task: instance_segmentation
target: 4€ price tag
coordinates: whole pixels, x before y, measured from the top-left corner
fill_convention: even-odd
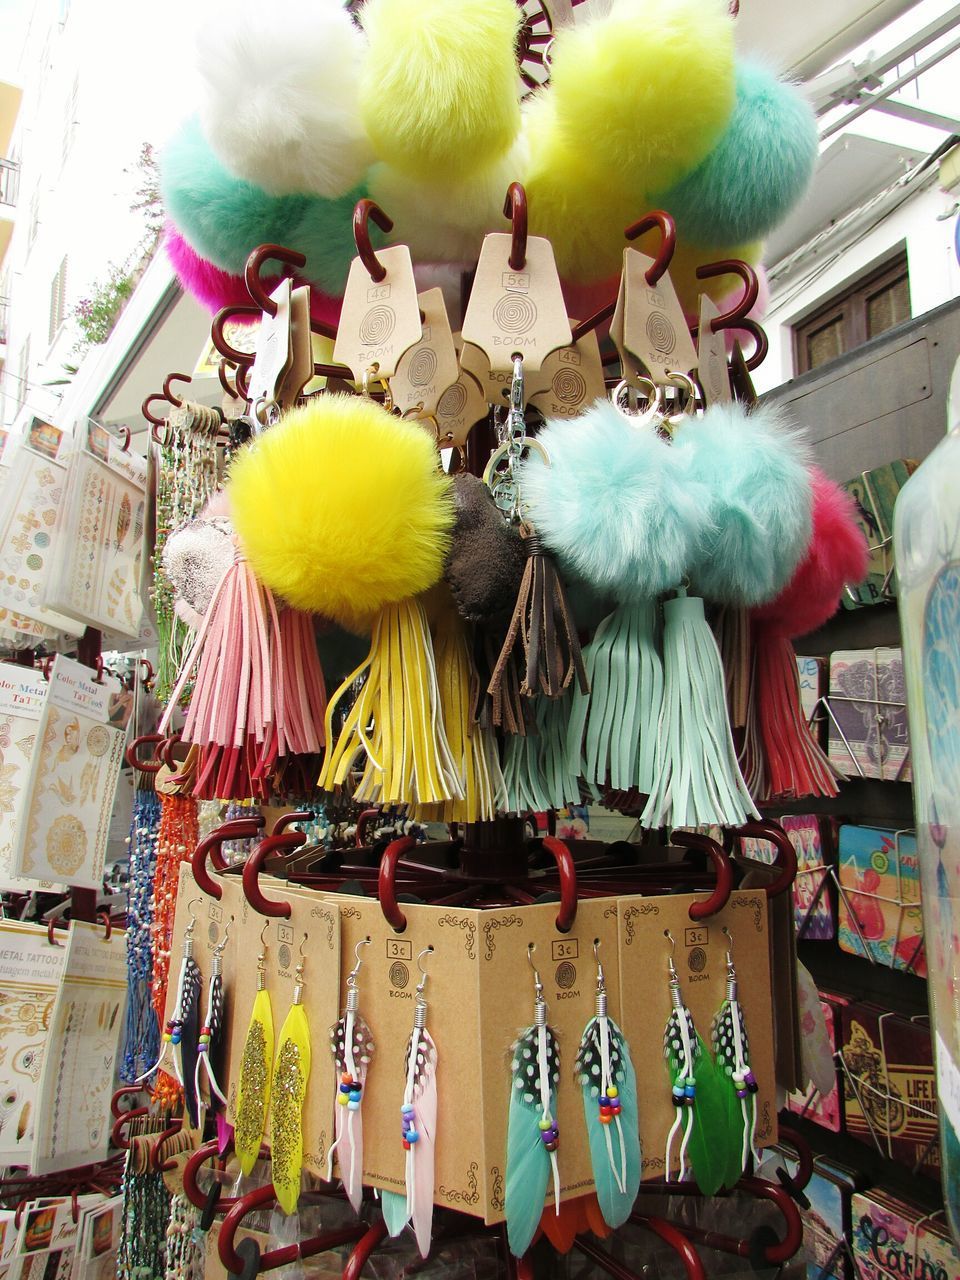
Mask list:
[[[350,268],[334,350],[334,361],[348,366],[358,381],[372,368],[381,379],[392,377],[404,353],[422,338],[420,310],[409,249],[404,244],[377,250],[377,258],[386,273],[381,281],[374,281],[359,258],[354,259]]]

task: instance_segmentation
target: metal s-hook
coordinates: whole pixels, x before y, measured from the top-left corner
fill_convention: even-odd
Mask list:
[[[363,962],[360,953],[361,947],[372,944],[372,940],[369,935],[360,940],[355,947],[355,955],[356,963],[354,969],[347,975],[346,984],[348,988],[357,986],[357,978]]]

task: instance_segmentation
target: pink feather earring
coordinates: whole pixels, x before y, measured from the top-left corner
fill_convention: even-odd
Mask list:
[[[369,936],[360,940],[355,949],[356,965],[346,979],[347,995],[344,1013],[331,1030],[331,1048],[336,1066],[335,1138],[328,1155],[327,1181],[332,1180],[333,1154],[337,1152],[342,1184],[352,1207],[359,1213],[362,1196],[363,1140],[361,1104],[369,1064],[375,1047],[370,1030],[360,1013],[359,1002],[358,975],[362,965],[360,949],[373,941]]]
[[[434,1194],[436,1122],[437,1116],[437,1053],[435,1044],[426,1026],[427,1002],[423,992],[428,977],[421,961],[435,949],[430,945],[416,958],[422,978],[417,986],[414,1024],[405,1059],[405,1085],[401,1107],[401,1138],[406,1155],[405,1168],[405,1194],[383,1191],[381,1198],[384,1217],[390,1236],[398,1236],[408,1222],[412,1224],[421,1256],[427,1259],[431,1244]]]

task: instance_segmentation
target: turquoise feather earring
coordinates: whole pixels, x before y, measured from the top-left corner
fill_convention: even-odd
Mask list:
[[[732,936],[725,925],[723,931],[728,940],[726,959],[727,974],[725,995],[713,1023],[712,1038],[717,1067],[731,1109],[730,1126],[734,1159],[728,1172],[727,1186],[737,1181],[746,1170],[751,1155],[755,1165],[760,1162],[756,1147],[757,1095],[759,1087],[750,1064],[749,1042],[742,1009],[738,997],[738,980],[732,957]],[[738,1135],[739,1147],[735,1140]]]
[[[531,1244],[542,1216],[548,1186],[552,1176],[556,1213],[560,1213],[560,1183],[557,1156],[559,1133],[556,1117],[557,1088],[560,1076],[559,1052],[555,1034],[547,1022],[547,1009],[541,979],[533,961],[534,943],[529,943],[528,956],[535,983],[534,1022],[519,1035],[513,1051],[508,1127],[508,1145],[505,1180],[505,1211],[509,1248],[514,1256],[521,1257]]]
[[[627,1043],[620,1029],[608,1013],[604,971],[599,955],[600,939],[594,939],[594,951],[597,967],[596,1012],[585,1028],[577,1056],[576,1069],[583,1095],[584,1112],[596,1192],[601,1212],[608,1225],[615,1229],[626,1222],[638,1193],[641,1173],[641,1150],[639,1137],[636,1076]]]

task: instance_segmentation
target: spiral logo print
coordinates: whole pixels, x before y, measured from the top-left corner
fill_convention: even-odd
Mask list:
[[[582,375],[574,369],[566,368],[557,371],[552,383],[553,394],[560,403],[572,406],[580,404],[586,396],[586,382]]]
[[[466,405],[467,397],[467,390],[459,383],[454,383],[442,395],[438,404],[438,412],[441,417],[457,417],[462,413]]]
[[[420,387],[428,385],[435,376],[437,368],[437,355],[431,348],[423,348],[414,354],[409,364],[408,375],[410,383],[414,386]]]
[[[495,324],[502,332],[515,335],[525,334],[533,326],[537,319],[537,308],[530,299],[522,295],[511,293],[503,296],[496,304],[493,311],[493,319]]]
[[[362,344],[366,346],[378,346],[385,342],[392,334],[396,325],[396,313],[392,307],[384,305],[378,305],[371,308],[365,315],[360,325],[359,335]]]
[[[403,990],[409,984],[409,969],[404,963],[397,961],[391,965],[389,972],[389,980],[395,989]]]
[[[576,968],[572,963],[564,961],[557,968],[555,978],[557,987],[563,990],[569,990],[575,985],[577,974]]]
[[[675,350],[677,338],[674,328],[667,316],[661,312],[652,312],[648,317],[646,323],[646,334],[654,350],[667,356]]]
[[[290,948],[286,943],[280,945],[277,955],[279,965],[281,969],[286,970],[289,968],[292,959]]]

